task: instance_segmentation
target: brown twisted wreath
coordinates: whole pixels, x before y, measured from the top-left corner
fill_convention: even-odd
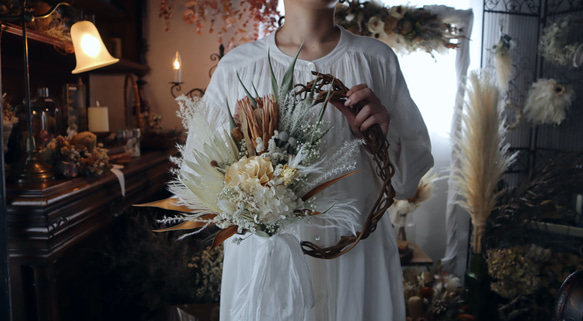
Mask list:
[[[382,180],[382,187],[379,195],[373,207],[369,213],[361,231],[354,235],[346,236],[342,236],[337,244],[329,247],[322,248],[311,242],[305,241],[301,242],[302,249],[305,254],[316,258],[327,259],[332,259],[340,256],[346,253],[356,246],[359,241],[367,238],[371,233],[375,231],[378,223],[388,208],[393,204],[395,193],[390,181],[395,172],[394,167],[390,161],[388,152],[389,144],[379,125],[375,125],[364,132],[364,138],[377,166],[376,171],[377,176]],[[301,88],[298,92],[298,94],[308,93],[314,91],[317,95],[315,98],[316,102],[325,102],[327,97],[331,101],[342,101],[346,100],[349,89],[339,80],[329,74],[321,74],[316,72],[312,72],[317,78],[305,85],[295,85]],[[355,115],[363,108],[363,104],[359,103],[350,107]],[[329,85],[329,91],[323,88]]]

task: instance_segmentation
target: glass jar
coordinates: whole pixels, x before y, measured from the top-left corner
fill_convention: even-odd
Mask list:
[[[37,145],[44,146],[52,139],[59,135],[66,135],[66,125],[65,118],[60,107],[51,96],[47,87],[42,87],[38,89],[37,94],[31,101],[32,109],[32,127]]]

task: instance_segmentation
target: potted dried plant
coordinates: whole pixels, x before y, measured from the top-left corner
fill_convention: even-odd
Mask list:
[[[495,208],[499,196],[501,192],[498,188],[503,174],[514,159],[515,154],[508,154],[508,145],[504,139],[505,131],[499,101],[499,93],[496,85],[492,78],[486,72],[479,74],[475,72],[469,77],[470,86],[468,90],[464,113],[462,117],[462,131],[453,139],[456,144],[455,153],[460,165],[452,170],[458,187],[459,195],[463,198],[459,203],[470,215],[473,228],[473,239],[468,268],[465,281],[465,286],[468,291],[468,300],[473,309],[473,313],[479,319],[487,319],[493,310],[487,303],[490,290],[486,262],[482,247],[487,219]]]

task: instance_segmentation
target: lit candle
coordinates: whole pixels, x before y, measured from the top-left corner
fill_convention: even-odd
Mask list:
[[[94,132],[108,132],[109,130],[108,108],[99,106],[98,100],[96,103],[97,107],[88,107],[88,123],[89,131]]]
[[[179,52],[177,51],[173,62],[174,78],[174,82],[176,83],[180,83],[181,81],[181,58]]]

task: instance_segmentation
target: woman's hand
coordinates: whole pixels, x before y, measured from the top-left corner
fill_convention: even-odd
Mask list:
[[[385,106],[383,106],[378,98],[370,88],[365,84],[360,84],[352,87],[347,93],[347,99],[344,103],[340,102],[333,102],[334,106],[340,110],[345,116],[353,133],[360,138],[364,137],[363,132],[370,128],[373,124],[378,124],[386,137],[390,120],[390,115]],[[356,105],[357,103],[361,103],[364,105],[360,112],[355,116],[350,106]]]

